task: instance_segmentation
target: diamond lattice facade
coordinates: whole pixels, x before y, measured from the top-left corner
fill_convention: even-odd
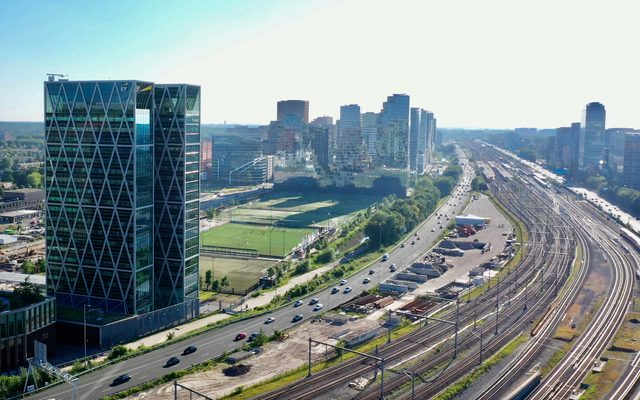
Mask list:
[[[108,313],[127,315],[144,313],[198,298],[198,243],[200,123],[200,87],[188,85],[161,85],[140,81],[45,81],[46,164],[45,168],[46,218],[47,292],[56,296],[59,306],[76,307],[90,306]]]

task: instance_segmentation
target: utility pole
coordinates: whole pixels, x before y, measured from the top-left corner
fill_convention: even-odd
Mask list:
[[[457,358],[458,344],[458,337],[459,317],[459,301],[460,300],[456,299],[456,313],[455,326],[454,324],[455,329],[454,342],[454,358]]]
[[[496,316],[495,331],[495,335],[499,334],[498,333],[498,329],[499,311],[499,291],[500,287],[499,285],[500,281],[499,276],[497,280],[496,291],[496,303],[495,308]]]

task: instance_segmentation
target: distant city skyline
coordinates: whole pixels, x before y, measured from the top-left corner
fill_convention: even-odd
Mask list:
[[[411,105],[437,111],[440,127],[509,129],[519,127],[556,128],[580,119],[581,109],[589,102],[600,102],[607,107],[607,127],[640,127],[638,108],[640,58],[635,51],[635,21],[640,5],[633,2],[563,1],[544,0],[530,4],[505,0],[446,2],[409,1],[401,5],[384,1],[244,1],[134,2],[119,0],[106,3],[67,0],[53,3],[32,1],[0,3],[0,72],[0,121],[42,121],[42,85],[47,73],[67,73],[72,80],[111,79],[149,79],[166,82],[191,82],[202,87],[203,124],[267,124],[276,118],[274,104],[285,99],[308,99],[310,120],[323,115],[338,118],[341,104],[360,104],[362,112],[379,112],[381,103],[389,93],[408,93],[411,97]]]

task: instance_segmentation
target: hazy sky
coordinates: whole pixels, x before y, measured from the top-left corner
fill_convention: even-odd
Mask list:
[[[425,1],[376,0],[190,1],[57,1],[0,0],[0,120],[43,120],[43,85],[46,73],[64,73],[74,80],[107,79],[138,79],[159,82],[184,82],[202,85],[202,111],[204,123],[266,123],[275,118],[278,99],[309,99],[311,118],[321,115],[338,116],[340,104],[359,103],[364,111],[378,111],[387,95],[402,92],[411,95],[411,105],[434,110],[440,127],[558,127],[579,120],[585,103],[598,100],[607,106],[607,127],[640,127],[640,70],[639,29],[640,2],[608,0],[480,0]]]

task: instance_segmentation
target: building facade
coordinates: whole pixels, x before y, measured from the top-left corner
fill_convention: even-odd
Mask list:
[[[55,296],[60,308],[81,309],[86,306],[110,315],[129,316],[143,314],[189,301],[197,303],[198,292],[200,157],[200,88],[191,84],[157,85],[151,82],[130,80],[126,81],[45,81],[45,141],[46,145],[45,172],[47,293]]]
[[[338,121],[337,132],[334,151],[335,156],[334,161],[334,166],[337,171],[348,172],[359,172],[363,170],[364,152],[364,148],[362,134],[361,123],[360,106],[355,104],[341,106],[340,111],[340,120]]]
[[[638,190],[640,190],[640,133],[630,132],[625,134],[623,169],[623,184],[627,187]]]
[[[409,169],[409,116],[410,112],[409,101],[409,96],[405,94],[393,94],[392,96],[388,96],[383,105],[380,118],[380,125],[378,141],[378,156],[384,166],[390,168],[405,169]]]
[[[290,116],[294,116],[302,122],[308,124],[309,122],[309,101],[305,100],[285,100],[277,102],[277,121],[284,121]]]
[[[27,365],[27,359],[34,356],[34,340],[46,344],[48,353],[52,353],[55,348],[56,337],[54,326],[56,319],[56,309],[55,298],[49,297],[39,302],[16,309],[10,309],[0,312],[0,372],[8,372]],[[0,297],[4,297],[1,293]]]
[[[582,169],[599,168],[600,164],[603,159],[603,154],[605,146],[605,128],[606,112],[603,104],[596,102],[588,103],[583,113],[583,117],[580,152],[580,165]]]

